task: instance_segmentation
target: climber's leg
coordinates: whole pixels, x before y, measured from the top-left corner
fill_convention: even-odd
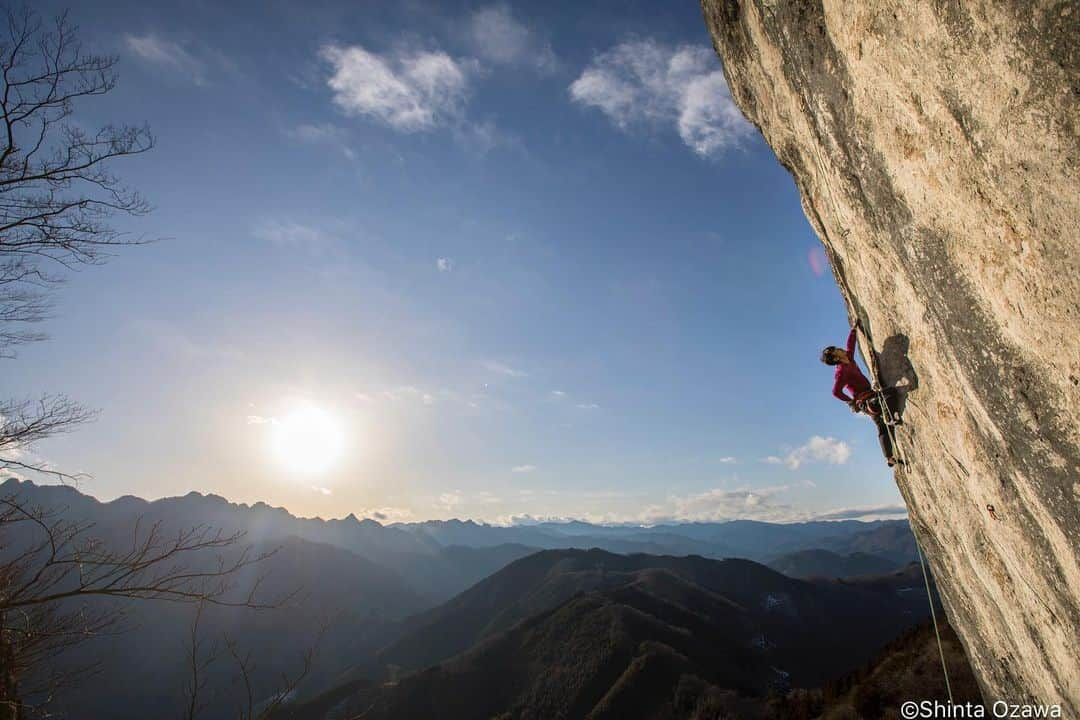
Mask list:
[[[881,415],[872,416],[877,428],[879,442],[884,456],[887,462],[890,467],[895,464],[895,452],[889,429]]]

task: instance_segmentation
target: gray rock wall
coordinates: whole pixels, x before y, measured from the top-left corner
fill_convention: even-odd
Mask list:
[[[807,216],[823,242],[850,311],[868,328],[885,382],[907,388],[905,426],[899,438],[911,468],[895,477],[940,586],[949,617],[959,631],[989,700],[1060,702],[1067,713],[1080,717],[1080,212],[1080,69],[1080,3],[1037,0],[701,0],[733,97],[794,176]]]

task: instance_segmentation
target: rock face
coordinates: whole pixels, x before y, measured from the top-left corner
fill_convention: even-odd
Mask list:
[[[879,360],[882,380],[908,389],[900,444],[911,465],[896,480],[909,508],[912,524],[939,582],[949,618],[962,637],[988,700],[1058,702],[1067,716],[1080,716],[1080,149],[1080,41],[1080,2],[1037,0],[702,0],[705,19],[722,60],[733,97],[795,177],[807,216],[823,242],[851,314],[861,318]]]

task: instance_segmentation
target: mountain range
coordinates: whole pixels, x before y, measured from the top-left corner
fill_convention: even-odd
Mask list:
[[[646,677],[658,709],[670,701],[671,684],[739,691],[739,697],[757,695],[778,683],[816,684],[867,659],[878,647],[926,614],[925,596],[890,580],[832,579],[847,575],[898,572],[914,557],[914,540],[905,521],[821,522],[786,525],[744,521],[654,526],[606,526],[575,522],[504,527],[459,520],[387,525],[350,515],[340,520],[305,519],[262,503],[246,505],[199,493],[153,501],[127,496],[103,503],[70,487],[7,480],[0,487],[0,496],[59,512],[64,519],[90,524],[89,534],[106,544],[128,543],[136,524],[170,533],[201,525],[244,534],[242,542],[275,553],[258,568],[270,597],[294,593],[287,604],[264,611],[207,607],[198,627],[207,649],[226,634],[259,660],[252,684],[256,697],[272,696],[282,675],[296,672],[307,649],[317,646],[316,658],[289,711],[365,706],[376,717],[406,717],[416,709],[387,687],[420,688],[433,703],[444,685],[476,682],[505,666],[507,694],[489,700],[508,712],[521,707],[538,714],[622,706]],[[85,643],[63,659],[72,666],[98,661],[99,672],[93,681],[65,690],[51,707],[58,717],[142,718],[182,704],[194,611],[190,606],[155,602],[123,603],[126,632]],[[569,668],[586,685],[573,707],[531,701],[552,694],[550,660],[557,658],[608,658],[596,666]],[[214,699],[204,718],[233,717],[239,691],[236,668],[218,656],[204,692]],[[462,707],[465,717],[487,708]],[[631,695],[610,694],[617,685]],[[4,537],[13,548],[19,538]]]

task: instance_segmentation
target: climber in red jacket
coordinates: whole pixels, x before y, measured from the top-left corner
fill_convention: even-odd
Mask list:
[[[836,366],[833,396],[847,403],[853,412],[869,414],[877,426],[879,441],[889,467],[896,465],[895,451],[889,430],[880,404],[879,395],[858,366],[855,359],[855,350],[859,321],[857,320],[849,335],[846,350],[830,345],[822,351],[821,360],[826,364]],[[895,407],[897,396],[895,388],[887,388],[881,392],[895,425],[902,424]],[[845,389],[850,390],[851,396],[845,394]]]

